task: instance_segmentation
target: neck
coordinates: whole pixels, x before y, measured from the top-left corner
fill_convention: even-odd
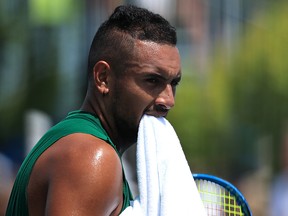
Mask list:
[[[103,104],[97,100],[92,100],[88,93],[85,99],[80,109],[80,110],[94,114],[98,117],[103,127],[121,155],[131,146],[135,143],[133,142],[129,142],[122,137],[120,136],[118,131],[109,120],[106,116],[107,116],[105,113],[105,109],[103,108]],[[100,95],[92,98],[102,97]]]

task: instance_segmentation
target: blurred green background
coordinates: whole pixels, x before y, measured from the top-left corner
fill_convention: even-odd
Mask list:
[[[7,195],[15,174],[27,151],[27,146],[31,132],[31,113],[38,113],[46,123],[36,127],[37,133],[62,119],[71,110],[78,109],[84,97],[86,81],[86,62],[89,46],[100,23],[105,20],[117,5],[124,3],[131,3],[148,8],[163,15],[178,29],[178,45],[182,58],[183,78],[177,92],[175,107],[168,116],[178,135],[192,171],[196,173],[209,173],[228,180],[237,186],[247,198],[255,215],[269,215],[271,186],[278,175],[288,169],[285,165],[288,154],[284,149],[287,132],[288,100],[288,29],[287,17],[288,5],[285,0],[265,0],[183,0],[135,1],[87,0],[83,1],[69,0],[3,0],[0,4],[0,169],[0,193]],[[0,210],[6,203],[5,197],[0,199]]]

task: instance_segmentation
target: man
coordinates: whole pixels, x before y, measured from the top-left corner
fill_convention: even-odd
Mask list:
[[[60,216],[70,215],[118,215],[128,206],[132,198],[122,167],[121,156],[124,151],[136,142],[139,123],[144,114],[156,116],[166,116],[168,112],[174,105],[174,99],[176,87],[181,77],[179,52],[176,46],[176,33],[174,28],[162,17],[146,10],[133,6],[119,6],[105,23],[101,25],[94,38],[90,50],[88,64],[88,87],[86,97],[80,110],[69,113],[65,120],[50,129],[38,143],[25,160],[19,171],[10,200],[6,215],[29,215],[34,216],[47,215]]]

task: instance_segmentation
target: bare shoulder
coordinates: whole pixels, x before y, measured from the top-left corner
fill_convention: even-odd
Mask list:
[[[77,215],[113,215],[113,211],[118,214],[122,206],[122,168],[120,159],[113,147],[104,141],[91,135],[76,133],[63,138],[58,141],[43,153],[38,160],[33,170],[29,184],[29,199],[31,201],[37,197],[37,190],[42,192],[42,194],[46,194],[47,199],[43,205],[47,215],[73,215],[77,212]]]
[[[117,168],[115,164],[121,165],[120,159],[115,150],[110,144],[103,140],[88,134],[76,133],[77,134],[72,134],[61,139],[51,147],[48,151],[47,155],[52,161],[50,162],[61,163],[56,166],[62,165],[65,166],[71,166],[71,168],[75,167],[75,169],[80,168],[85,168],[80,170],[84,171],[91,168],[94,170],[96,168],[97,170],[102,167],[113,168]],[[63,160],[65,163],[63,164]]]
[[[54,168],[49,171],[54,175],[62,175],[60,171],[63,170],[71,172],[71,174],[89,176],[94,178],[90,179],[85,178],[84,180],[87,184],[89,180],[92,180],[93,184],[95,183],[94,179],[102,180],[103,177],[105,181],[110,181],[110,177],[116,178],[122,171],[121,162],[114,148],[105,141],[91,135],[86,134],[76,133],[77,134],[72,134],[59,140],[50,150],[47,155],[49,159],[49,165]]]

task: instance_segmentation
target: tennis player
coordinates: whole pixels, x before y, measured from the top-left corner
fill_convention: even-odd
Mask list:
[[[176,30],[164,18],[145,9],[129,5],[117,7],[109,19],[102,24],[96,33],[91,46],[88,62],[88,81],[87,94],[82,106],[78,110],[70,112],[65,119],[50,129],[35,146],[23,163],[18,173],[7,209],[6,216],[32,216],[51,215],[55,216],[90,215],[119,215],[130,203],[133,198],[124,174],[121,159],[123,152],[136,142],[138,128],[141,117],[145,114],[156,116],[166,116],[175,103],[174,99],[176,87],[181,78],[180,58],[176,43]]]

